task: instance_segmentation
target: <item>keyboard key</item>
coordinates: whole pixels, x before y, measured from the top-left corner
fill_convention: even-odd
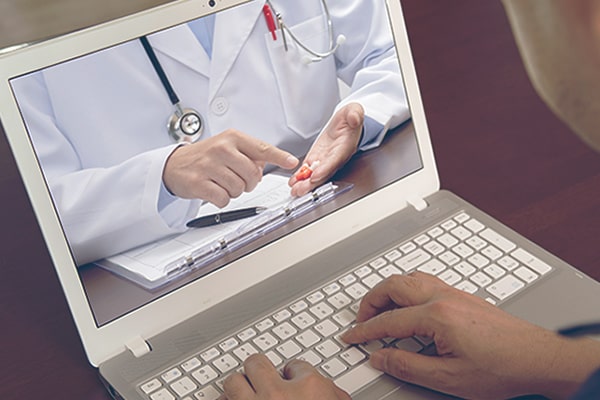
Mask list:
[[[463,212],[454,217],[454,218],[458,223],[462,224],[468,220],[470,219],[470,217],[467,213]]]
[[[255,339],[254,338],[254,343],[263,351],[265,351],[271,348],[277,344],[278,342],[269,332],[263,334]]]
[[[459,283],[454,287],[458,289],[462,290],[468,293],[473,294],[478,290],[477,286],[470,282],[465,280]]]
[[[248,340],[257,335],[256,331],[252,328],[248,328],[241,332],[237,335],[239,340],[240,339],[243,342]]]
[[[423,234],[414,239],[414,241],[417,245],[421,246],[430,241],[430,239],[427,235]]]
[[[258,330],[259,332],[263,332],[273,327],[276,324],[270,319],[268,318],[256,324],[255,326]]]
[[[457,225],[457,223],[456,222],[452,220],[448,220],[441,224],[441,227],[446,230],[450,230],[455,228]]]
[[[477,268],[480,269],[484,267],[490,263],[490,260],[484,256],[480,254],[474,254],[474,255],[468,258],[468,261]]]
[[[328,339],[321,343],[316,346],[315,345],[315,350],[326,359],[341,351],[342,349],[335,343],[332,340]]]
[[[306,312],[302,312],[296,316],[291,319],[292,323],[298,327],[300,329],[305,329],[313,325],[316,321],[311,315]]]
[[[499,249],[491,245],[482,250],[482,254],[493,261],[501,257],[503,254]]]
[[[174,368],[162,374],[161,377],[166,383],[169,383],[174,380],[182,376],[182,372],[177,368]]]
[[[234,338],[230,338],[226,340],[219,344],[219,346],[223,352],[227,352],[234,348],[239,344],[237,340]]]
[[[452,286],[458,282],[462,279],[460,275],[456,272],[452,270],[446,270],[439,275],[437,276],[441,279],[446,283],[451,286]]]
[[[309,311],[316,317],[320,320],[325,318],[332,314],[333,314],[334,310],[324,302],[322,302],[310,308]]]
[[[472,231],[472,232],[477,233],[480,231],[485,228],[485,226],[477,220],[473,218],[463,224],[465,226]]]
[[[445,251],[445,247],[436,241],[430,241],[430,242],[424,245],[423,248],[435,256]]]
[[[492,282],[492,279],[488,276],[482,272],[477,272],[470,277],[471,282],[472,281],[481,287],[485,287],[486,286]]]
[[[330,296],[335,293],[339,291],[341,288],[341,286],[337,283],[335,282],[328,285],[322,289],[326,296]]]
[[[323,361],[322,360],[314,351],[310,350],[297,357],[300,360],[306,361],[314,367],[321,363]]]
[[[450,251],[448,251],[438,256],[439,259],[446,264],[446,265],[451,266],[459,262],[460,258],[454,253]]]
[[[467,262],[462,262],[454,266],[454,271],[455,270],[464,276],[467,277],[474,273],[477,269],[474,266]]]
[[[199,400],[216,400],[219,398],[220,394],[213,386],[208,386],[195,393],[195,398]]]
[[[371,268],[367,266],[363,266],[354,272],[354,273],[357,277],[362,278],[369,275],[372,271],[372,269]]]
[[[307,299],[308,300],[310,304],[315,304],[325,299],[325,295],[322,292],[318,291],[317,291],[308,296]]]
[[[413,251],[417,248],[417,245],[415,243],[411,242],[407,242],[399,247],[400,250],[405,254],[407,254]]]
[[[428,231],[427,234],[433,238],[435,238],[444,233],[443,229],[442,229],[439,227],[434,227],[434,228]]]
[[[298,332],[290,323],[286,322],[273,328],[272,332],[278,337],[282,340],[285,340],[294,335]]]
[[[301,345],[307,348],[308,348],[317,343],[321,340],[321,337],[314,332],[313,330],[309,329],[308,330],[302,333],[295,338]]]
[[[279,323],[291,317],[292,313],[288,310],[286,309],[282,309],[273,315],[273,319],[277,322]]]
[[[519,278],[523,280],[527,283],[530,283],[537,279],[539,276],[528,268],[523,266],[514,271],[514,274]]]
[[[487,287],[486,290],[491,294],[498,298],[499,300],[503,300],[525,286],[523,282],[511,275],[507,275],[504,277]]]
[[[329,377],[334,378],[338,376],[342,373],[348,369],[344,363],[336,358],[330,360],[322,365],[321,368]]]
[[[471,247],[478,251],[480,251],[480,250],[488,245],[488,242],[484,240],[477,236],[473,236],[468,239],[467,239],[465,243],[466,243]]]
[[[249,343],[242,345],[238,348],[233,351],[233,354],[242,362],[244,362],[250,355],[258,353],[258,350],[253,346]]]
[[[498,265],[502,266],[505,270],[511,271],[515,269],[519,264],[518,262],[509,256],[505,256],[497,260]]]
[[[340,358],[346,362],[349,366],[353,366],[357,364],[366,359],[366,355],[356,347],[353,346],[348,348],[339,355]]]
[[[185,372],[188,372],[200,366],[201,364],[200,360],[198,358],[194,357],[181,364],[181,366]],[[219,354],[217,350],[217,355]]]
[[[332,317],[333,320],[342,327],[345,327],[351,324],[355,321],[355,314],[350,311],[351,310],[346,309],[336,314]]]
[[[512,256],[535,271],[537,274],[543,275],[549,272],[552,268],[547,264],[524,250],[520,248],[512,252]]]
[[[219,350],[216,348],[211,348],[202,353],[200,356],[203,360],[207,362],[219,356],[220,354]],[[186,367],[182,365],[183,368],[186,369]]]
[[[308,304],[303,300],[301,300],[293,304],[289,307],[292,312],[296,314],[308,308]]]
[[[357,280],[356,276],[350,274],[341,278],[338,282],[344,287],[349,285],[353,283]]]
[[[437,241],[441,243],[444,247],[450,248],[456,245],[459,241],[453,236],[447,233],[445,233],[437,238]]]
[[[361,284],[360,283],[356,283],[352,285],[345,289],[345,292],[351,296],[354,300],[358,300],[362,298],[368,291],[368,289]]]
[[[150,399],[153,400],[175,400],[175,398],[167,389],[163,388],[157,392],[150,395]]]
[[[277,367],[283,363],[283,361],[274,351],[270,351],[266,353],[265,354],[265,355],[271,362],[275,367]]]
[[[388,265],[379,270],[379,274],[385,278],[398,274],[402,274],[403,273],[399,269],[392,265]]]
[[[508,253],[515,249],[516,245],[512,242],[499,234],[493,230],[488,228],[479,233],[479,235],[489,242],[503,251],[503,252]]]
[[[347,296],[343,293],[340,292],[327,299],[328,303],[338,310],[343,308],[352,303],[352,300]]]
[[[402,256],[402,251],[398,249],[394,249],[386,254],[385,257],[389,262],[393,262],[394,261]]]
[[[459,240],[463,241],[467,239],[472,236],[472,232],[467,229],[461,226],[459,226],[451,231],[452,235],[459,239]]]
[[[339,327],[334,323],[330,320],[325,320],[320,323],[314,326],[314,328],[320,335],[324,337],[328,337],[332,335],[339,330]]]
[[[431,259],[431,255],[422,249],[418,249],[413,252],[399,259],[395,263],[395,265],[402,269],[404,272],[408,272],[417,267],[423,263]]]
[[[240,364],[229,354],[226,354],[221,357],[220,357],[213,361],[213,365],[222,373],[224,373],[228,372],[232,370]]]
[[[376,269],[378,269],[388,264],[387,259],[386,261],[383,257],[379,257],[370,263],[370,266]]]
[[[472,255],[473,255],[474,251],[471,247],[465,244],[462,243],[452,248],[452,251],[456,253],[459,257],[466,258]]]
[[[198,381],[200,385],[204,386],[205,385],[218,377],[218,373],[210,366],[205,366],[197,370],[192,373],[192,377]]]
[[[352,394],[372,382],[384,373],[383,372],[376,370],[367,363],[363,363],[357,367],[349,371],[349,372],[334,380],[336,385],[350,394]]]
[[[506,271],[497,265],[493,264],[491,264],[491,265],[485,268],[484,267],[484,272],[491,277],[496,280],[506,274]]]
[[[140,386],[140,388],[145,394],[149,394],[162,386],[162,384],[158,379],[154,379]]]
[[[362,283],[366,285],[368,288],[372,288],[376,286],[377,284],[383,280],[384,279],[380,276],[376,274],[372,274],[362,280]]]
[[[299,346],[294,342],[290,340],[282,344],[276,348],[277,350],[284,358],[289,359],[293,357],[302,352],[302,348]]]
[[[446,267],[443,263],[436,259],[432,259],[418,268],[419,271],[427,273],[432,275],[436,275],[446,269]]]
[[[192,392],[198,388],[197,385],[188,377],[186,376],[181,379],[170,385],[171,389],[180,397],[182,397]]]

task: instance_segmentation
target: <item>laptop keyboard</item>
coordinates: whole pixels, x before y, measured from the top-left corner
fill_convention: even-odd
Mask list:
[[[418,353],[433,342],[429,338],[415,337],[398,340],[391,338],[374,341],[357,346],[348,346],[337,338],[354,322],[361,298],[380,281],[394,274],[403,274],[417,270],[435,275],[454,287],[482,297],[493,304],[498,304],[532,284],[552,270],[550,266],[464,212],[453,217],[348,272],[307,295],[297,299],[270,315],[265,316],[230,336],[144,381],[138,388],[145,398],[152,400],[214,400],[220,396],[225,378],[234,371],[242,371],[244,359],[255,353],[264,353],[277,368],[282,368],[288,360],[296,358],[306,360],[342,388],[352,393],[377,378],[382,373],[371,368],[367,362],[369,353],[383,347],[395,347]]]

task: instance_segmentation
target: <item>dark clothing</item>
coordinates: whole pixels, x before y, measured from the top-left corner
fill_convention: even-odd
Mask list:
[[[596,399],[600,399],[600,368],[590,376],[579,389],[576,393],[570,400],[581,400]]]

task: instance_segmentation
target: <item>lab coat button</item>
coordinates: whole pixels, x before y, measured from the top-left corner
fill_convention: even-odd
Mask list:
[[[214,99],[211,105],[211,109],[213,113],[217,115],[221,115],[225,114],[228,110],[229,106],[229,104],[226,98],[222,97],[217,97],[219,98]]]

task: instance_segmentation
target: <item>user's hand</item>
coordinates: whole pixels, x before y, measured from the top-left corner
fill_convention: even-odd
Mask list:
[[[311,365],[303,361],[296,360],[288,362],[283,371],[283,376],[278,372],[270,361],[264,355],[251,355],[244,363],[245,376],[238,373],[233,374],[224,381],[224,393],[219,400],[334,400],[350,400],[350,396],[334,385],[332,381],[319,374]]]
[[[337,111],[326,128],[319,136],[307,154],[304,162],[313,165],[316,161],[320,162],[314,170],[310,178],[305,180],[297,180],[294,174],[288,182],[292,188],[291,194],[295,196],[300,196],[307,193],[316,187],[326,182],[336,171],[342,167],[357,150],[364,122],[364,110],[359,103],[350,103]]]
[[[236,198],[243,193],[253,190],[262,178],[264,168],[267,163],[286,169],[294,168],[298,163],[298,159],[289,153],[255,138],[236,130],[230,129],[215,136],[195,143],[178,147],[170,156],[166,163],[163,174],[163,181],[167,189],[176,196],[190,199],[194,198],[208,201],[219,207],[225,207],[232,198]]]
[[[342,337],[347,343],[359,343],[378,338],[394,337],[403,338],[418,335],[433,338],[439,356],[427,356],[390,348],[377,351],[371,355],[370,362],[372,366],[402,380],[461,397],[482,399],[505,398],[534,393],[554,398],[569,396],[585,378],[600,365],[600,344],[589,340],[571,340],[515,317],[479,298],[450,287],[436,277],[421,272],[404,276],[397,275],[383,281],[363,298],[357,316],[357,325]]]

